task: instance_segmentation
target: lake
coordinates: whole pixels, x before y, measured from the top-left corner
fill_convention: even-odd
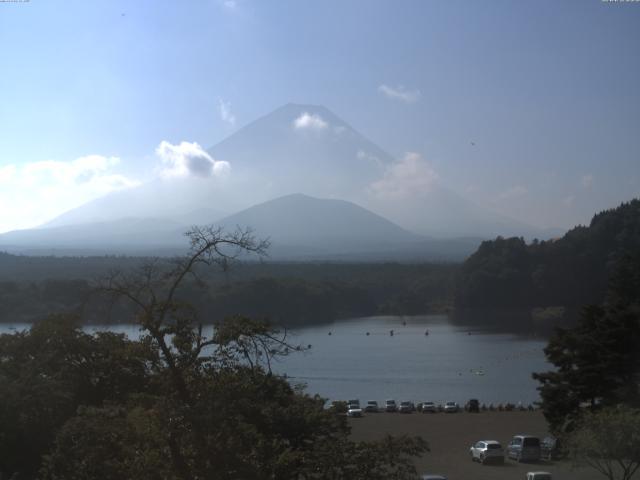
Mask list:
[[[420,316],[384,316],[359,318],[291,331],[289,339],[292,343],[311,346],[310,351],[293,353],[274,364],[274,370],[281,374],[286,373],[291,382],[306,384],[308,393],[317,393],[330,400],[343,400],[357,398],[362,401],[375,400],[382,402],[386,399],[441,402],[456,401],[463,405],[469,398],[478,398],[481,403],[530,403],[538,400],[537,383],[531,377],[531,372],[548,370],[552,367],[545,361],[543,350],[547,343],[544,338],[522,336],[468,328],[450,323],[446,315],[424,315]],[[138,336],[137,325],[113,325],[108,327],[89,326],[85,329],[90,332],[105,328],[125,333],[132,339]],[[0,334],[29,327],[25,324],[2,324]]]

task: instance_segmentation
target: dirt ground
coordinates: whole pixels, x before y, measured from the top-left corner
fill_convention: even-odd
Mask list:
[[[475,442],[481,440],[499,440],[505,448],[513,435],[520,434],[536,435],[542,438],[547,435],[547,427],[544,418],[540,412],[494,412],[443,414],[445,413],[427,414],[372,413],[360,418],[350,418],[349,422],[352,427],[352,439],[357,440],[375,440],[387,434],[398,435],[406,434],[412,436],[419,435],[428,441],[431,451],[415,461],[419,474],[428,473],[445,475],[450,480],[526,480],[526,472],[539,470],[551,472],[554,480],[605,480],[604,476],[589,468],[573,469],[570,463],[558,461],[519,464],[512,460],[506,460],[504,465],[482,465],[470,460],[469,447]],[[640,479],[640,475],[636,474],[633,479]]]

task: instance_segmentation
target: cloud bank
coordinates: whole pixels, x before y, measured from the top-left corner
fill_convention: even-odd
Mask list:
[[[231,106],[230,102],[226,102],[222,99],[218,99],[218,109],[221,119],[226,123],[234,127],[236,122],[236,117],[231,111]]]
[[[403,158],[388,166],[382,178],[370,185],[369,189],[376,197],[384,199],[400,199],[425,196],[432,190],[434,186],[439,180],[439,176],[427,161],[422,158],[420,154],[413,152],[407,152]]]
[[[212,158],[198,143],[182,142],[178,145],[174,145],[166,141],[162,141],[156,149],[156,153],[162,162],[163,166],[160,170],[160,176],[164,178],[187,177],[198,177],[202,178],[213,177],[224,177],[228,175],[231,169],[230,163],[223,161],[219,161]]]
[[[22,165],[10,164],[0,168],[0,232],[37,226],[68,210],[116,190],[137,186],[140,182],[113,171],[120,163],[119,158],[96,155],[89,155],[70,161],[49,160],[28,163]]]
[[[378,87],[378,91],[384,95],[388,98],[401,101],[405,103],[414,103],[418,101],[421,97],[421,93],[418,89],[412,90],[407,90],[404,86],[400,85],[394,88],[385,84],[383,84]]]
[[[302,114],[293,121],[293,125],[294,129],[298,130],[321,131],[327,129],[329,125],[320,115],[316,114],[311,114],[307,112],[303,112]]]

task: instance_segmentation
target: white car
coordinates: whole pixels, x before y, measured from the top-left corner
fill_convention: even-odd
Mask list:
[[[434,402],[424,402],[422,405],[421,409],[422,413],[435,413],[437,412],[437,408]]]
[[[396,412],[397,410],[397,405],[394,399],[387,399],[385,403],[385,411],[388,412]]]
[[[347,416],[352,417],[362,417],[363,413],[362,409],[357,405],[351,404],[353,405],[349,405],[347,412]]]
[[[493,461],[497,463],[504,463],[504,451],[500,443],[494,440],[482,440],[477,442],[472,446],[470,448],[470,453],[472,461],[477,461],[483,464]]]
[[[457,403],[451,401],[446,403],[444,407],[444,412],[447,413],[456,413],[459,411],[459,407]]]
[[[542,471],[538,471],[534,472],[528,472],[526,476],[526,480],[552,480],[552,476],[551,473]]]

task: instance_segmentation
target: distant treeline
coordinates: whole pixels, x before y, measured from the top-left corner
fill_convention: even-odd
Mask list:
[[[614,209],[602,212],[594,216],[589,226],[578,226],[559,239],[546,241],[534,241],[527,245],[522,238],[504,238],[483,242],[479,248],[463,265],[457,277],[455,292],[455,309],[461,314],[472,309],[478,319],[477,312],[483,310],[523,311],[536,309],[543,317],[546,311],[551,319],[555,317],[553,309],[564,309],[568,312],[577,312],[583,305],[602,303],[611,274],[628,255],[637,255],[640,251],[640,200],[635,199]]]
[[[430,263],[346,263],[245,262],[236,264],[226,272],[209,268],[198,273],[206,287],[198,282],[188,282],[180,293],[182,298],[196,308],[203,322],[210,322],[235,314],[265,318],[276,324],[291,326],[332,321],[341,318],[382,314],[403,315],[431,313],[455,310],[455,318],[463,323],[492,324],[513,330],[572,323],[583,306],[602,302],[611,273],[627,255],[637,255],[640,250],[640,200],[634,200],[595,215],[589,226],[577,226],[560,239],[527,243],[521,238],[504,238],[483,242],[477,251],[462,264]],[[113,256],[97,257],[28,257],[0,253],[0,322],[28,322],[59,312],[80,312],[86,322],[132,322],[132,313],[92,292],[96,280],[114,271],[130,271],[151,260],[147,258]]]
[[[442,311],[451,307],[456,264],[408,264],[386,263],[381,264],[319,263],[255,263],[239,263],[226,272],[213,269],[200,272],[199,277],[205,285],[189,281],[180,292],[180,298],[194,306],[203,322],[209,322],[237,314],[269,319],[273,323],[291,326],[332,321],[340,318],[381,314],[416,314]],[[84,320],[91,323],[131,322],[133,313],[97,294],[93,288],[99,279],[116,270],[135,269],[150,259],[115,257],[62,258],[48,257],[18,257],[0,253],[0,322],[31,322],[54,312],[79,312]],[[17,280],[11,280],[10,269],[15,269]],[[70,271],[80,278],[71,278]],[[88,265],[83,272],[82,264]]]

